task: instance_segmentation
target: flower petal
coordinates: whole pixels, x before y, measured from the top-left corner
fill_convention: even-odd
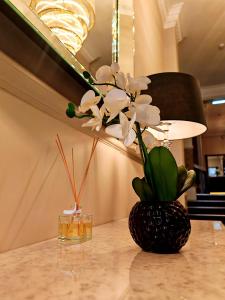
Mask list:
[[[109,121],[116,117],[120,112],[123,109],[128,106],[129,102],[129,99],[124,91],[117,89],[113,89],[108,93],[104,99],[104,103],[107,110],[111,116]]]
[[[160,110],[155,106],[144,104],[139,104],[141,105],[137,105],[135,109],[136,111],[136,119],[141,125],[145,127],[145,126],[158,125],[160,121]]]
[[[131,93],[135,93],[139,92],[148,88],[148,84],[151,82],[149,78],[144,76],[143,76],[136,78],[132,78],[129,73],[127,76],[128,80],[128,89]]]
[[[115,111],[117,112],[112,113],[108,119],[106,123],[108,123],[116,117],[119,113],[119,111]]]
[[[105,113],[106,115],[106,108],[104,102],[100,108],[100,111],[102,118]]]
[[[117,75],[115,74],[118,73],[120,69],[120,67],[118,63],[114,62],[111,64],[111,70],[113,75]]]
[[[145,144],[147,147],[153,145],[156,141],[156,137],[155,139],[154,135],[147,131],[148,132],[144,132],[143,136],[143,140]]]
[[[138,80],[140,82],[144,83],[148,85],[150,82],[151,84],[151,80],[147,77],[145,76],[141,76],[135,79]]]
[[[95,92],[92,90],[90,90],[86,92],[83,96],[81,100],[80,105],[82,105],[86,102],[94,98],[95,98]]]
[[[97,105],[94,105],[89,108],[91,109],[94,116],[99,119],[102,119],[102,116],[100,111]]]
[[[124,113],[120,112],[119,116],[120,122],[120,124],[122,128],[122,133],[123,137],[126,137],[128,135],[129,131],[129,123],[128,119]]]
[[[113,80],[111,67],[106,65],[101,66],[97,71],[96,74],[96,79],[98,83],[112,82],[111,81]]]
[[[152,102],[152,98],[151,96],[146,94],[141,94],[143,95],[138,95],[135,100],[135,103],[138,104],[150,104]]]
[[[105,95],[109,90],[109,86],[107,85],[100,85],[99,84],[98,89],[101,93],[101,94]]]
[[[132,129],[134,124],[136,120],[136,112],[135,112],[132,117],[129,124],[129,131]]]
[[[81,103],[79,107],[79,112],[84,113],[90,109],[91,107],[92,106],[98,104],[101,98],[100,96],[95,96],[95,94],[93,90],[89,90],[89,91],[85,93],[81,100]]]
[[[129,146],[133,143],[136,138],[136,134],[134,130],[132,129],[131,129],[128,134],[124,140],[124,145],[128,147]]]
[[[102,120],[97,118],[93,118],[91,119],[87,122],[83,124],[82,123],[82,127],[92,127],[92,129],[96,129],[94,130],[99,131],[101,129],[102,125]]]
[[[115,79],[116,77],[116,82],[117,86],[124,90],[126,89],[126,85],[127,81],[126,83],[126,78],[123,72],[120,72],[116,74]]]
[[[157,106],[149,105],[147,106],[149,106],[148,111],[149,109],[149,115],[151,115],[151,121],[149,123],[151,127],[151,125],[155,126],[159,124],[160,122],[160,111],[158,107]]]
[[[105,106],[109,112],[118,111],[119,111],[128,106],[129,102],[129,100],[127,99],[112,99],[105,97],[104,102]]]
[[[122,99],[126,99],[128,98],[125,91],[115,88],[113,89],[107,93],[106,98],[111,99],[117,101],[115,100]]]
[[[92,127],[96,125],[98,125],[98,120],[95,118],[93,118],[91,119],[85,123],[82,124],[82,127]]]
[[[129,92],[134,93],[137,91],[138,91],[139,87],[138,83],[134,80],[135,79],[131,77],[130,74],[127,74],[128,82],[128,88]]]
[[[119,124],[113,124],[115,125],[111,125],[105,128],[105,132],[110,135],[114,137],[119,139],[123,139],[122,130],[122,126]]]
[[[137,91],[145,90],[149,87],[148,86],[144,81],[137,81],[137,85],[138,87]]]

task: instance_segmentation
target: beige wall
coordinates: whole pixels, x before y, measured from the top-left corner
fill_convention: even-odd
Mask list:
[[[148,75],[164,71],[164,47],[163,43],[164,35],[161,19],[159,11],[156,0],[134,0],[135,20],[135,67],[134,65],[135,72],[135,76]]]
[[[132,77],[134,74],[134,51],[135,47],[134,34],[135,34],[134,29],[134,13],[133,0],[120,0],[118,4],[119,8],[119,49],[118,62],[122,71],[126,74],[129,73]]]
[[[66,154],[70,155],[72,145],[75,151],[77,181],[80,183],[90,152],[93,138],[77,130],[80,126],[74,119],[70,120],[65,117],[65,111],[67,100],[36,79],[30,74],[10,60],[6,59],[0,61],[1,72],[0,77],[0,135],[1,139],[0,156],[0,164],[1,168],[0,179],[0,252],[47,239],[57,235],[57,226],[58,216],[64,209],[68,209],[74,203],[63,165],[56,148],[55,141],[56,132],[60,134],[65,148]],[[117,149],[109,141],[101,140],[98,145],[92,163],[82,198],[83,211],[94,214],[94,223],[99,224],[126,217],[137,198],[132,189],[131,182],[134,176],[142,176],[142,168],[140,164],[128,157],[122,146],[118,145]],[[57,110],[62,121],[51,116],[23,101],[31,102],[32,105],[37,106],[51,114]],[[16,94],[21,95],[23,102]]]
[[[164,28],[163,35],[163,47],[164,51],[163,54],[163,58],[164,72],[175,72],[179,71],[178,54],[177,42],[176,35],[175,27],[171,27],[173,28],[165,29]]]
[[[135,64],[135,75],[137,76],[148,75],[163,72],[175,72],[179,70],[178,59],[178,53],[176,36],[175,27],[164,29],[157,1],[153,0],[134,0],[135,20],[135,54],[134,58]]]

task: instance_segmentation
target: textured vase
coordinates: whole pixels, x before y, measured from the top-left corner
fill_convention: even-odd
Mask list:
[[[176,253],[186,244],[191,230],[190,220],[185,209],[178,201],[168,202],[159,202],[153,203],[149,201],[140,201],[135,204],[132,209],[129,216],[129,227],[131,235],[135,242],[145,251],[160,253]]]

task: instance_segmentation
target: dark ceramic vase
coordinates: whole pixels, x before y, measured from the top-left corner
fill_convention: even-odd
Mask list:
[[[129,216],[129,227],[131,235],[135,242],[145,251],[160,253],[176,253],[186,244],[191,230],[190,220],[185,209],[178,201],[168,202],[160,202],[140,201],[135,204],[132,209]]]

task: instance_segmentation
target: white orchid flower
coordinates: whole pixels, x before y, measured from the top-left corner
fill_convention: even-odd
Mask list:
[[[103,96],[105,96],[109,91],[113,89],[113,87],[109,85],[101,85],[97,86],[97,87],[99,91],[100,91]]]
[[[111,69],[112,73],[114,76],[119,72],[120,68],[119,64],[115,62],[114,61],[111,65]]]
[[[136,113],[136,121],[140,123],[142,127],[149,127],[158,125],[160,122],[160,111],[158,107],[148,104],[141,104],[135,105],[135,103],[131,103],[133,104],[130,108],[130,113],[132,114]]]
[[[96,77],[97,83],[111,83],[113,80],[113,76],[114,76],[118,73],[120,69],[119,64],[114,62],[114,63],[111,64],[111,66],[105,65],[101,66],[97,71],[96,73]]]
[[[160,122],[160,110],[155,106],[149,104],[153,101],[151,96],[146,94],[141,94],[143,95],[139,95],[135,98],[135,102],[132,102],[129,108],[129,112],[125,114],[129,117],[135,113],[136,113],[136,121],[140,123],[142,127],[150,127],[158,125]]]
[[[135,106],[145,104],[150,104],[152,101],[152,97],[150,95],[144,94],[140,94],[142,95],[138,95],[135,99],[135,103],[134,101]]]
[[[111,67],[106,65],[101,66],[97,71],[96,74],[96,76],[95,76],[98,83],[104,83],[108,82],[108,83],[112,82],[113,78],[113,74],[112,73]]]
[[[92,127],[92,130],[100,131],[100,130],[102,126],[102,121],[104,114],[104,105],[100,110],[97,105],[95,105],[91,107],[91,108],[94,118],[92,118],[87,122],[83,124],[82,123],[82,127]]]
[[[93,106],[99,103],[99,102],[101,98],[100,96],[95,96],[95,92],[92,90],[88,90],[83,96],[81,100],[81,102],[79,108],[78,107],[79,112],[84,113],[88,111]]]
[[[119,118],[120,116],[120,124],[116,124],[106,127],[105,132],[110,135],[119,139],[122,140],[125,146],[130,146],[134,141],[136,137],[136,134],[133,128],[136,118],[136,114],[134,114],[131,120],[132,121],[129,121],[125,114],[121,112],[120,112]]]
[[[151,82],[149,78],[144,76],[143,76],[136,78],[132,78],[129,73],[127,76],[128,80],[128,91],[132,93],[132,94],[137,93],[138,93],[142,90],[144,90],[148,89],[148,84]]]
[[[116,83],[118,87],[124,90],[126,89],[127,81],[127,80],[124,73],[122,72],[118,72],[115,76]]]
[[[108,112],[110,116],[107,122],[109,122],[117,116],[121,111],[123,109],[129,105],[129,101],[130,101],[125,91],[115,88],[108,92],[104,100],[105,107]]]

